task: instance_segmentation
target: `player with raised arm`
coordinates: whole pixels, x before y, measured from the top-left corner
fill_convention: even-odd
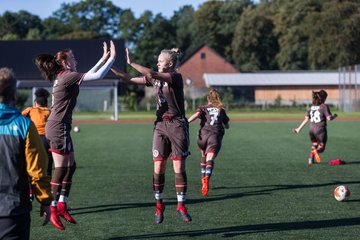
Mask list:
[[[207,99],[208,103],[203,105],[199,106],[196,111],[189,119],[189,123],[194,121],[195,119],[200,118],[200,129],[198,133],[197,143],[201,154],[201,158],[200,162],[202,178],[202,195],[205,196],[208,194],[209,188],[209,181],[213,171],[214,167],[214,162],[221,148],[222,140],[225,133],[225,128],[228,129],[229,127],[229,118],[226,113],[224,109],[224,105],[222,104],[220,95],[218,91],[214,89],[210,89]]]
[[[128,83],[144,85],[154,88],[157,105],[156,118],[153,134],[153,160],[154,164],[153,187],[156,203],[155,222],[159,224],[163,221],[165,206],[163,201],[164,195],[165,173],[167,160],[170,156],[173,161],[173,167],[175,174],[175,185],[177,197],[177,212],[184,222],[189,222],[192,220],[185,207],[185,203],[187,190],[187,178],[185,166],[185,161],[189,153],[188,122],[185,116],[183,82],[182,75],[176,72],[176,66],[178,61],[179,53],[179,49],[162,50],[158,58],[157,66],[158,70],[157,72],[133,62],[130,57],[128,49],[126,49],[127,63],[144,76],[140,77],[132,77],[116,68],[111,68],[115,75]]]
[[[310,155],[308,159],[308,164],[311,165],[316,162],[314,160],[318,163],[322,162],[319,153],[324,152],[326,145],[328,137],[327,132],[327,121],[334,120],[337,116],[337,114],[332,115],[329,106],[325,102],[328,95],[325,90],[321,90],[317,92],[315,91],[312,92],[312,99],[313,97],[312,106],[308,110],[303,121],[298,128],[294,128],[293,131],[295,133],[299,133],[304,126],[310,121],[310,125],[309,134],[311,142],[312,142]]]
[[[50,144],[50,151],[52,152],[55,168],[51,183],[52,198],[51,207],[51,221],[55,226],[61,230],[65,229],[59,217],[60,216],[69,222],[75,224],[76,222],[68,211],[67,204],[73,177],[76,167],[73,143],[70,135],[72,119],[72,114],[76,104],[80,84],[84,81],[98,80],[103,78],[109,70],[113,63],[116,55],[115,45],[110,40],[110,53],[108,50],[107,43],[103,42],[103,55],[96,65],[86,73],[79,73],[76,69],[77,64],[72,50],[68,49],[57,52],[55,55],[43,54],[36,56],[35,63],[45,79],[50,81],[53,85],[52,94],[52,104],[51,113],[46,124],[45,129],[46,137]]]

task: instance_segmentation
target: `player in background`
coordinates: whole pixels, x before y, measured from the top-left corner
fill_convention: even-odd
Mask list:
[[[328,95],[325,90],[321,90],[317,92],[315,91],[312,92],[312,106],[308,110],[303,121],[298,128],[293,129],[293,133],[299,133],[304,126],[310,121],[310,125],[309,134],[311,142],[312,142],[310,155],[308,161],[309,166],[313,164],[315,159],[317,163],[322,162],[319,153],[324,152],[326,145],[328,136],[327,135],[327,121],[334,120],[337,116],[337,114],[332,115],[329,106],[325,102]]]
[[[68,211],[67,206],[68,199],[72,182],[72,178],[76,168],[75,158],[73,144],[70,133],[72,120],[72,113],[76,103],[80,84],[84,81],[98,80],[103,78],[109,70],[114,61],[116,53],[115,46],[111,40],[109,53],[107,45],[104,41],[103,48],[103,55],[96,65],[86,73],[79,73],[76,69],[77,64],[72,50],[68,49],[57,52],[55,55],[43,54],[36,56],[35,63],[45,79],[50,81],[53,85],[52,94],[52,104],[51,113],[45,127],[45,133],[50,145],[55,167],[51,182],[52,199],[51,206],[51,216],[50,221],[60,230],[66,229],[60,220],[59,215],[69,222],[75,224],[76,222]]]
[[[202,195],[205,196],[208,194],[209,188],[209,181],[213,171],[214,167],[214,162],[221,148],[222,140],[225,133],[225,128],[228,129],[229,127],[229,118],[224,110],[224,106],[221,101],[221,97],[218,91],[214,89],[210,89],[207,99],[208,103],[203,105],[199,106],[194,114],[189,118],[189,122],[193,122],[195,119],[200,118],[200,129],[198,133],[197,143],[201,154],[201,158],[200,162],[202,178]]]
[[[156,203],[155,222],[159,224],[163,221],[165,206],[163,201],[164,193],[165,175],[167,160],[170,156],[173,163],[173,167],[175,174],[175,183],[177,198],[177,214],[181,217],[184,222],[189,222],[192,220],[186,209],[185,205],[187,189],[187,178],[185,166],[185,161],[189,153],[188,121],[185,117],[184,101],[183,82],[182,76],[176,70],[178,59],[180,53],[178,49],[166,50],[162,50],[158,58],[157,66],[158,72],[152,70],[135,63],[131,60],[128,49],[126,49],[127,59],[128,64],[143,75],[142,77],[132,77],[125,73],[113,67],[112,70],[118,77],[129,83],[149,86],[154,88],[157,105],[156,118],[153,134],[153,160],[154,164],[153,187]]]
[[[35,92],[35,98],[34,102],[33,107],[29,107],[25,109],[22,111],[22,115],[29,118],[33,121],[40,136],[42,142],[44,146],[47,153],[48,159],[48,165],[47,172],[48,176],[52,176],[52,170],[53,160],[52,155],[50,151],[48,151],[50,147],[48,141],[46,140],[45,133],[45,126],[48,118],[50,114],[50,110],[48,107],[48,98],[50,94],[46,89],[42,88],[38,88]]]

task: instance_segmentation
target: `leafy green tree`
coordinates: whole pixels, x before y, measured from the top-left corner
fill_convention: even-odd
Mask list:
[[[219,10],[218,14],[220,18],[217,28],[220,35],[219,38],[220,41],[218,50],[220,54],[224,56],[226,60],[230,62],[234,62],[232,56],[233,51],[231,45],[234,36],[234,32],[237,24],[245,8],[249,6],[253,6],[252,0],[239,0],[235,1],[231,0],[225,0]]]
[[[309,54],[308,61],[311,69],[335,69],[341,66],[358,63],[360,62],[360,34],[358,28],[360,25],[360,2],[356,0],[349,0],[345,1],[335,0],[328,0],[323,2],[321,11],[313,14],[306,19],[306,29],[308,29],[309,35]]]
[[[44,28],[45,28],[43,34],[45,39],[49,40],[60,39],[62,36],[67,34],[73,31],[71,26],[68,24],[63,23],[62,21],[54,17],[48,17],[50,18],[46,18],[43,22]]]
[[[117,36],[117,29],[119,25],[119,21],[122,10],[114,5],[111,1],[107,0],[87,0],[78,2],[70,3],[63,3],[60,9],[54,12],[53,17],[61,21],[64,25],[71,26],[71,32],[82,31],[94,33],[97,33],[101,36]]]
[[[275,0],[271,2],[272,15],[275,26],[274,32],[278,38],[280,48],[276,58],[280,69],[287,70],[291,70],[308,69],[308,62],[307,62],[309,45],[308,41],[309,37],[308,29],[303,25],[306,18],[319,11],[321,7],[321,0],[299,1],[293,1]]]
[[[135,53],[134,58],[137,62],[143,65],[157,69],[156,64],[158,55],[162,49],[170,49],[174,47],[176,43],[175,37],[175,30],[169,21],[160,14],[158,14],[154,17],[151,11],[147,11],[139,18],[140,26],[140,33],[136,43],[136,49]]]
[[[190,48],[192,41],[193,28],[194,18],[195,11],[193,7],[189,5],[188,5],[181,7],[177,12],[176,10],[170,21],[175,31],[175,43],[176,47],[180,48],[183,53],[184,53],[184,57],[192,53]]]
[[[1,16],[0,17],[0,38],[2,38],[6,35],[18,36],[19,39],[24,39],[27,35],[30,29],[38,29],[40,33],[41,32],[42,32],[44,28],[41,20],[38,16],[30,14],[29,12],[22,10],[16,13],[15,13],[7,11]]]
[[[274,27],[275,27],[270,17],[271,13],[269,10],[268,3],[261,3],[255,8],[249,7],[245,9],[236,27],[232,44],[233,52],[233,57],[236,67],[241,71],[271,70],[277,69],[275,58],[279,48],[276,37],[273,32]]]

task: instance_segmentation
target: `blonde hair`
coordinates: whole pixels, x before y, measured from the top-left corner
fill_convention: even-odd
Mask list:
[[[215,106],[217,108],[222,109],[224,108],[224,104],[221,101],[221,97],[219,92],[215,89],[211,89],[209,92],[208,96],[207,97],[208,102]]]
[[[163,49],[161,52],[161,53],[165,53],[168,54],[169,58],[169,60],[173,65],[174,69],[177,68],[178,64],[179,64],[179,60],[182,54],[179,48],[172,48],[171,50],[167,49]]]

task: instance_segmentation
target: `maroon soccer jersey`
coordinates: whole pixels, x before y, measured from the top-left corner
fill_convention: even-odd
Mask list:
[[[146,79],[146,86],[153,86],[155,93],[156,100],[157,104],[157,110],[156,115],[159,120],[165,116],[177,117],[181,117],[185,116],[184,103],[183,80],[181,74],[173,72],[171,76],[171,82],[166,82],[155,79]]]
[[[332,115],[328,106],[328,105],[323,103],[322,105],[316,106],[314,105],[309,108],[307,112],[307,116],[309,117],[311,125],[311,128],[325,128],[327,124],[327,117]]]
[[[229,120],[229,118],[226,113],[224,109],[221,109],[217,108],[211,104],[206,104],[198,107],[196,111],[200,113],[199,117],[201,120],[200,126],[203,129],[214,132],[223,132],[224,128],[223,124],[228,124]]]
[[[77,101],[77,97],[79,93],[79,85],[81,82],[84,75],[83,73],[73,72],[69,71],[65,71],[59,73],[53,85],[52,98],[52,104],[51,113],[48,120],[66,123],[72,123],[72,113]]]

